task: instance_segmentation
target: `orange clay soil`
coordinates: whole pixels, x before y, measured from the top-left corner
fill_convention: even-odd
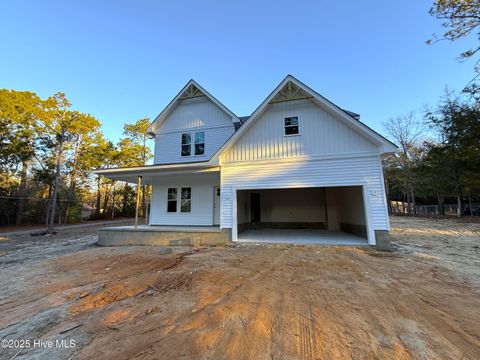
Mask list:
[[[255,246],[231,248],[208,248],[193,253],[187,248],[176,254],[160,255],[158,249],[153,247],[91,248],[37,265],[36,275],[25,275],[25,287],[1,303],[0,333],[43,327],[34,334],[46,338],[53,338],[64,331],[64,335],[77,340],[77,347],[69,354],[78,359],[364,359],[480,359],[480,293],[463,272],[456,274],[453,267],[444,267],[441,261],[419,252],[406,249],[405,238],[401,237],[395,251],[388,253],[365,248],[325,247]],[[61,308],[61,313],[47,324],[39,322],[37,314]],[[44,281],[36,281],[38,274],[47,274]],[[478,245],[478,234],[474,232],[473,238]],[[29,350],[22,353],[28,358]]]

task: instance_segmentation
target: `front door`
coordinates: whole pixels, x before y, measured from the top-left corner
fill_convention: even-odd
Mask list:
[[[220,221],[220,187],[214,187],[214,217],[213,224],[215,225],[219,225]]]

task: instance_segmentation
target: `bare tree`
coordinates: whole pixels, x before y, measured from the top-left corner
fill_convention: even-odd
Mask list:
[[[423,151],[420,143],[424,133],[424,127],[423,122],[417,120],[414,113],[412,112],[388,120],[382,123],[385,131],[394,143],[396,143],[399,147],[398,151],[386,158],[385,161],[388,166],[396,168],[400,170],[407,204],[409,213],[416,214],[415,207],[415,178],[413,172],[415,168],[421,160]]]

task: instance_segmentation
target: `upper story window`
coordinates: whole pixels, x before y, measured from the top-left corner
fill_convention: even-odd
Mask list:
[[[195,135],[195,155],[202,155],[204,154],[205,146],[205,135],[203,131],[201,132],[196,132]]]
[[[183,133],[181,140],[181,156],[192,156],[192,134],[194,134],[194,155],[204,155],[205,147],[205,134],[202,130],[201,132],[189,133]]]
[[[299,128],[298,117],[294,116],[296,117],[288,117],[284,119],[285,136],[286,135],[295,135],[299,134]]]
[[[190,156],[191,154],[191,134],[189,133],[184,133],[182,134],[181,143],[181,156]]]

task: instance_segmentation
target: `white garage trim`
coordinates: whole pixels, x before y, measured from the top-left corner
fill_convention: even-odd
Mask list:
[[[367,183],[363,182],[356,183],[354,182],[336,182],[338,183],[324,184],[317,186],[312,185],[310,186],[274,186],[252,187],[248,186],[232,187],[232,241],[237,242],[238,240],[238,229],[237,206],[237,191],[246,190],[256,190],[279,189],[309,188],[318,188],[341,187],[345,187],[352,186],[361,187],[362,191],[362,195],[367,233],[367,240],[369,245],[376,245],[375,235],[373,227],[370,222],[370,210],[368,204],[368,198]]]

